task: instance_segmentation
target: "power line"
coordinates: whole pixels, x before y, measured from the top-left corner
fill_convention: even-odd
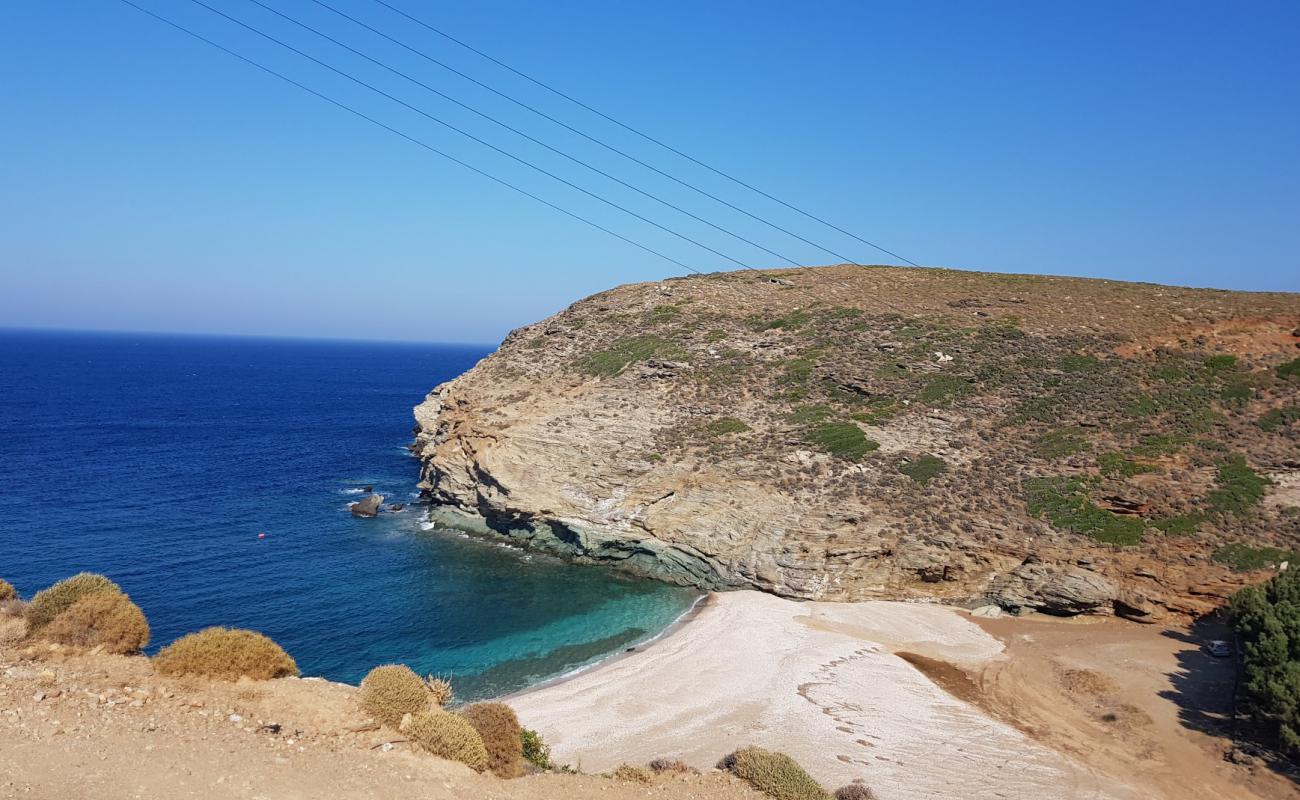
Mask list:
[[[394,44],[538,116],[624,158],[737,212],[826,253],[847,263],[853,263],[851,259],[780,225],[755,214],[697,186],[673,175],[623,150],[585,132],[468,74],[428,54],[401,41],[321,0],[311,0],[316,4]],[[384,3],[385,6],[404,16],[408,16],[403,12]],[[408,17],[419,24],[423,24],[419,20]]]
[[[471,171],[614,237],[696,274],[704,274],[699,270],[564,208],[520,187],[472,165],[407,134],[335,99],[313,89],[283,74],[137,4],[131,0],[119,0],[134,9],[310,94],[404,139],[428,151],[443,157]]]
[[[650,225],[746,269],[754,269],[741,261],[684,234],[678,232],[555,174],[439,118],[309,54],[253,26],[212,7],[202,0],[189,0],[194,3],[225,19],[291,51],[416,113],[492,150]]]
[[[259,0],[248,1],[354,54],[433,93],[466,110],[604,177],[708,226],[765,252],[785,262],[799,266],[804,266],[795,260],[710,221],[621,179],[591,164],[548,144],[425,83],[416,78],[389,65]]]
[[[915,267],[920,267],[917,263],[778,198],[738,178],[708,164],[630,125],[626,124],[558,89],[517,69],[383,0],[373,0],[378,4],[430,31],[536,85],[646,140],[720,176],[821,224]],[[848,259],[844,259],[848,263],[855,263]],[[312,0],[323,5],[320,0]],[[827,250],[840,258],[845,258]]]

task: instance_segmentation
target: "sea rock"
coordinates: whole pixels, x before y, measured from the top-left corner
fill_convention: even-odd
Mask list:
[[[361,500],[349,505],[349,508],[353,516],[360,517],[373,517],[378,514],[384,499],[382,495],[371,493]]]

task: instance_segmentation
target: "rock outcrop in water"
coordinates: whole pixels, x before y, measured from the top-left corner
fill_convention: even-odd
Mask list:
[[[463,376],[436,388],[415,411],[423,495],[441,520],[562,555],[705,588],[752,587],[795,598],[991,598],[1005,607],[1121,614],[1143,620],[1207,611],[1251,576],[1300,548],[1300,295],[1254,294],[1065,278],[842,266],[816,269],[725,273],[625,286],[582,300],[554,317],[512,332],[497,351]]]

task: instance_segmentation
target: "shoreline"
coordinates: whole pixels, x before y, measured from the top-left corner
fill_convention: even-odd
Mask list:
[[[707,592],[696,599],[691,606],[658,633],[640,642],[587,664],[494,699],[501,702],[510,702],[534,692],[551,688],[593,673],[600,669],[642,653],[652,646],[662,642],[684,630],[691,621],[699,616],[713,601],[714,592]]]

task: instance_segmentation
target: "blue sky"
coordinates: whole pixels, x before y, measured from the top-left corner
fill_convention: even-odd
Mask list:
[[[1003,271],[1067,274],[1256,290],[1300,290],[1300,4],[1177,2],[820,2],[428,2],[389,0],[503,60],[774,194],[922,264]],[[0,31],[0,286],[0,326],[149,330],[486,342],[610,285],[683,273],[674,266],[465,171],[111,0],[7,3]],[[231,24],[188,0],[137,1],[451,153],[706,272],[734,266],[491,152]],[[262,0],[488,113],[725,227],[810,265],[834,259],[611,155],[344,21],[309,0]],[[242,0],[204,0],[432,113],[754,267],[774,265],[775,259],[564,161]],[[890,259],[675,158],[410,24],[370,0],[327,0],[376,27],[743,207],[867,264]]]

